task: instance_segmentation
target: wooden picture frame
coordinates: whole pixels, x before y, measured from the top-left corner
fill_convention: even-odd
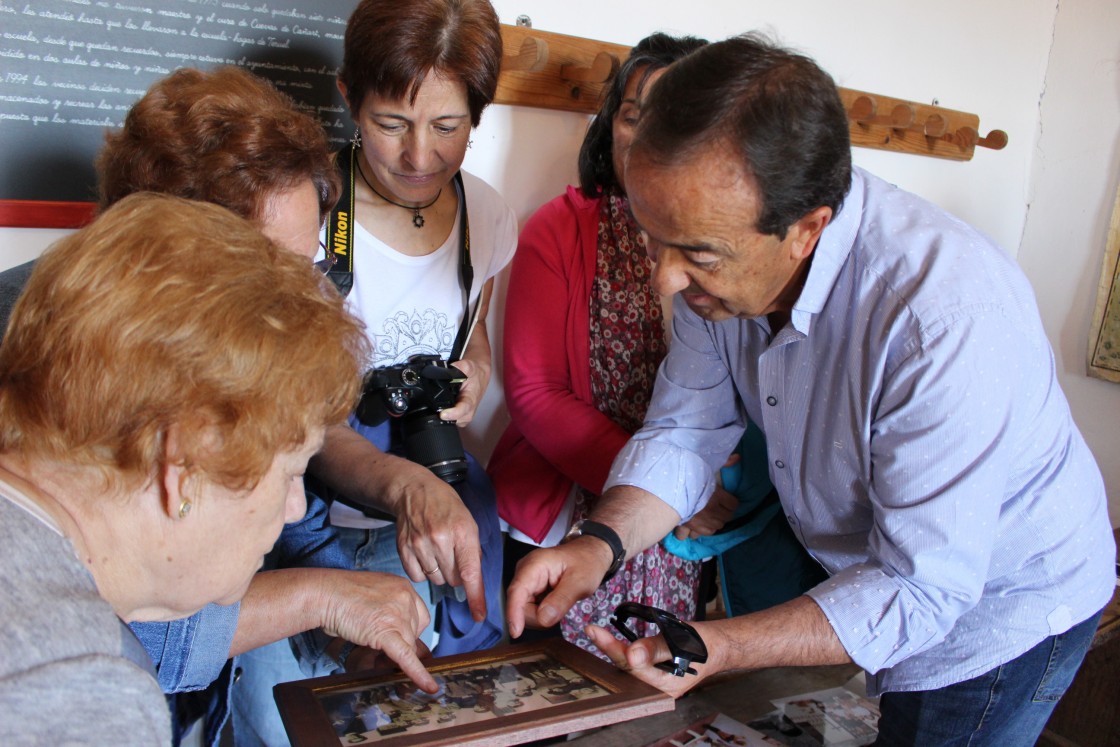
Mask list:
[[[414,747],[418,745],[514,745],[673,710],[675,699],[558,637],[534,644],[513,644],[478,652],[440,658],[425,663],[441,687],[436,696],[423,693],[401,671],[376,670],[283,683],[274,687],[274,695],[293,747],[320,747],[344,745],[376,745],[380,747]]]
[[[1088,375],[1120,384],[1120,188],[1118,188],[1110,223],[1089,337],[1087,366]]]

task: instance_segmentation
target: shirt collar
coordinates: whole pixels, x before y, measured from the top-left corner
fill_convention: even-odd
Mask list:
[[[850,188],[840,208],[823,232],[813,253],[810,269],[804,286],[791,312],[791,323],[797,331],[805,335],[809,333],[812,317],[821,312],[841,270],[854,245],[861,221],[863,209],[864,183],[863,171],[853,166]]]

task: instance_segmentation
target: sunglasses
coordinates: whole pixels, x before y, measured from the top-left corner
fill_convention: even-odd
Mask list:
[[[633,602],[625,602],[617,607],[610,621],[615,628],[632,643],[638,640],[639,635],[625,624],[633,617],[657,625],[670,650],[672,661],[659,663],[654,666],[682,678],[686,673],[696,675],[697,671],[690,666],[693,662],[704,664],[707,660],[707,651],[703,640],[695,629],[671,613],[651,606]]]
[[[336,255],[326,247],[327,246],[320,240],[320,246],[325,254],[325,258],[313,263],[313,267],[320,272],[325,275],[334,267],[338,260]]]

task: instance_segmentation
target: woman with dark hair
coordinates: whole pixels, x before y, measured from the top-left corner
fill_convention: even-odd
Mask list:
[[[658,365],[668,349],[662,302],[650,286],[650,262],[639,230],[629,214],[624,169],[626,153],[640,114],[643,95],[670,64],[707,43],[703,40],[657,33],[636,44],[608,90],[600,111],[590,126],[579,154],[580,185],[538,209],[522,231],[507,296],[504,335],[505,393],[512,421],[496,447],[489,465],[502,517],[510,526],[506,548],[506,575],[511,577],[516,560],[535,547],[556,545],[594,506],[615,456],[643,420]],[[560,624],[565,637],[587,648],[583,627],[589,623],[605,624],[620,601],[636,601],[660,607],[690,620],[695,614],[700,563],[684,560],[656,546],[627,562],[594,596],[579,603]]]
[[[495,275],[508,263],[516,247],[517,224],[513,212],[488,184],[460,170],[473,128],[494,96],[502,53],[500,26],[494,10],[487,0],[362,0],[348,21],[338,84],[357,126],[353,141],[336,156],[345,189],[338,208],[328,221],[326,246],[337,261],[329,274],[347,295],[347,307],[365,322],[373,350],[369,369],[396,368],[418,354],[453,363],[463,380],[453,404],[438,413],[439,422],[464,426],[471,421],[491,375],[491,354],[485,320]],[[312,474],[323,479],[317,494],[331,501],[331,518],[355,567],[408,576],[433,613],[435,627],[423,636],[437,655],[488,648],[501,640],[501,537],[492,487],[480,466],[466,454],[466,477],[451,485],[427,467],[405,457],[400,417],[373,425],[353,417],[350,422],[364,443],[335,449],[329,444],[313,461]],[[290,653],[274,646],[244,664],[235,693],[235,730],[239,743],[249,744],[254,733],[268,744],[284,743],[271,690],[276,682],[300,677]]]
[[[509,262],[516,247],[517,222],[512,210],[488,184],[460,169],[474,127],[495,94],[502,50],[498,17],[487,0],[422,0],[404,5],[388,0],[362,0],[348,23],[338,84],[357,126],[352,143],[336,156],[353,208],[348,247],[340,252],[337,212],[328,225],[331,250],[340,258],[331,277],[346,274],[348,308],[365,321],[374,350],[369,367],[376,369],[406,364],[413,355],[434,356],[454,364],[463,379],[453,406],[439,412],[440,421],[463,427],[471,421],[491,376],[491,353],[485,321],[495,275]],[[459,609],[452,624],[439,624],[436,655],[491,646],[500,639],[500,539],[492,489],[483,471],[472,458],[464,481],[441,480],[429,469],[403,457],[399,418],[371,426],[354,418],[354,428],[383,453],[384,490],[370,490],[370,485],[330,484],[332,522],[353,546],[356,566],[410,575],[424,598],[450,586],[462,586],[469,608],[451,594],[441,610]],[[397,526],[366,515],[365,492],[398,494],[399,504],[431,506],[428,519],[396,513]],[[442,543],[431,535],[416,541],[424,521],[446,525],[454,540]],[[348,461],[349,455],[326,452],[319,457],[319,466]],[[388,550],[378,558],[367,557],[374,546]]]

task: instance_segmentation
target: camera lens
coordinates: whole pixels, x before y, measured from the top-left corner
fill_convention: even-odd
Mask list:
[[[409,459],[426,467],[446,482],[453,484],[463,481],[467,473],[467,463],[458,429],[454,423],[441,420],[437,412],[427,411],[411,413],[402,418],[401,431],[405,453]]]

